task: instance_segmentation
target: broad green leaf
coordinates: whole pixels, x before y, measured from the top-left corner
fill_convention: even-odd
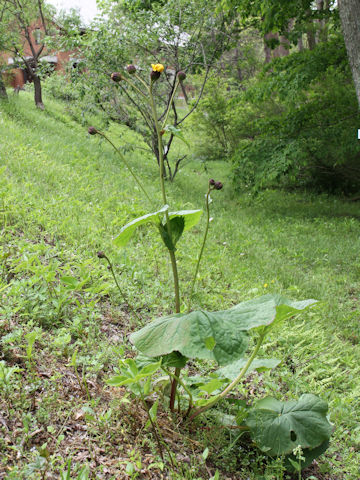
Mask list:
[[[179,352],[175,351],[171,353],[162,357],[162,360],[161,365],[165,367],[182,368],[186,365],[188,359],[179,353]]]
[[[270,456],[279,456],[289,454],[299,445],[304,449],[313,449],[320,446],[329,439],[332,428],[326,417],[328,408],[327,403],[314,395],[310,394],[304,394],[296,401],[281,402],[271,397],[260,400],[251,411],[246,419],[246,423],[250,429],[252,438],[260,449]]]
[[[170,219],[171,237],[169,236],[167,227],[167,223],[164,225],[160,225],[160,233],[165,244],[168,249],[174,251],[176,244],[180,238],[184,230],[185,225],[185,221],[183,216],[177,216]]]
[[[242,356],[248,346],[248,334],[225,318],[218,320],[215,314],[211,314],[207,312],[198,311],[187,314],[177,314],[159,319],[147,325],[139,331],[132,334],[130,340],[140,352],[150,357],[164,356],[178,350],[184,357],[214,360],[221,364],[226,364]],[[216,345],[212,351],[207,348],[205,340],[211,336],[215,339]]]
[[[142,368],[147,365],[154,363],[154,360],[161,361],[161,366],[168,368],[168,367],[181,368],[185,366],[187,362],[187,358],[182,355],[178,352],[175,351],[171,353],[162,357],[155,358],[146,356],[141,353],[136,357],[136,364],[138,368]]]
[[[170,220],[171,220],[176,217],[183,217],[185,222],[184,227],[184,231],[187,231],[197,224],[199,221],[203,212],[201,209],[199,210],[182,210],[173,212],[169,212],[169,216]]]
[[[242,358],[216,371],[219,377],[226,378],[230,380],[234,380],[239,374],[242,368],[246,365],[247,359]],[[253,361],[247,371],[247,375],[253,371],[257,371],[259,372],[275,368],[282,362],[277,359],[260,358]]]
[[[174,351],[179,351],[184,357],[214,360],[220,365],[225,365],[240,359],[248,346],[248,331],[255,328],[267,328],[297,313],[316,301],[308,300],[301,302],[294,302],[278,295],[268,295],[242,303],[230,309],[216,312],[196,311],[186,314],[175,314],[155,320],[130,336],[130,340],[140,352],[149,357],[156,357],[166,355]],[[215,347],[210,351],[208,340],[211,336]]]
[[[215,339],[211,336],[212,337],[207,337],[204,342],[207,349],[211,351],[215,348],[216,343]]]
[[[249,330],[254,328],[273,326],[289,318],[317,302],[316,300],[312,299],[301,301],[292,301],[278,294],[268,294],[249,301],[243,302],[233,307],[227,311],[236,316],[240,316],[245,329]]]
[[[167,205],[163,207],[163,208],[156,212],[145,215],[141,217],[135,219],[127,224],[121,228],[120,233],[115,237],[113,241],[116,246],[121,247],[126,246],[138,226],[148,223],[151,223],[159,225],[161,222],[159,215],[163,214],[168,209]]]
[[[224,380],[221,380],[217,378],[214,378],[209,382],[199,386],[199,390],[205,392],[209,395],[213,393],[218,391],[218,390],[223,388],[224,384]]]

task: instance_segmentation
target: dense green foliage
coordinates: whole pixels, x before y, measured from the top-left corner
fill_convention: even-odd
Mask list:
[[[354,89],[343,42],[337,35],[333,40],[319,44],[313,51],[306,50],[272,61],[251,83],[245,91],[239,93],[234,88],[230,92],[230,99],[215,85],[202,103],[200,113],[197,117],[202,129],[207,131],[207,149],[202,148],[200,155],[208,154],[209,158],[220,157],[222,151],[234,163],[234,181],[239,187],[250,186],[258,190],[266,186],[309,187],[334,192],[357,192],[360,186],[360,147],[355,131],[360,118]]]

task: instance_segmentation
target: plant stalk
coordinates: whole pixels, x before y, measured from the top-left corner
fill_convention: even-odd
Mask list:
[[[199,268],[202,257],[207,239],[208,232],[210,223],[210,210],[209,206],[210,192],[212,190],[209,185],[208,193],[207,191],[206,198],[206,204],[207,220],[203,241],[196,265],[195,273],[193,278],[189,297],[189,301],[188,312],[190,312],[191,308],[191,304],[194,288],[199,270]]]
[[[266,335],[264,333],[259,336],[258,341],[252,354],[249,358],[247,362],[238,375],[222,392],[209,402],[205,405],[194,412],[189,419],[189,421],[193,420],[195,417],[211,408],[214,405],[221,399],[225,397],[242,379],[245,375],[251,364],[255,358],[261,346]]]
[[[193,403],[193,399],[191,391],[188,388],[181,380],[181,379],[171,372],[167,368],[163,367],[162,368],[166,374],[173,378],[175,378],[177,381],[184,389],[189,396],[189,407],[192,408],[194,404]]]
[[[152,112],[158,141],[160,180],[163,204],[167,206],[167,201],[164,178],[164,156],[162,138],[158,121],[156,108],[152,91],[152,82],[149,89],[149,95]],[[170,257],[172,268],[174,282],[175,306],[176,313],[180,313],[180,298],[179,279],[176,260],[175,251],[168,249]],[[175,377],[172,382],[169,407],[171,412],[173,412],[175,403],[177,384],[178,383],[176,377],[179,377],[181,369],[177,368],[175,370]],[[169,214],[166,209],[165,214],[167,230],[170,239],[172,238]]]

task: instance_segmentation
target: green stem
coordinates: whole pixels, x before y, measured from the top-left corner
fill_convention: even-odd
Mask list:
[[[177,264],[176,260],[175,253],[173,250],[169,250],[169,253],[171,261],[172,266],[174,283],[175,299],[175,307],[176,313],[180,313],[180,293],[179,280],[177,268]]]
[[[142,323],[142,320],[137,313],[133,307],[129,302],[126,295],[125,294],[121,288],[117,280],[112,264],[110,260],[105,253],[102,253],[104,259],[105,258],[106,259],[109,265],[110,270],[114,279],[116,285],[120,293],[124,299],[128,306],[132,312],[141,323]]]
[[[146,83],[140,76],[135,73],[134,76],[138,81],[142,83],[148,93],[149,90],[149,86]]]
[[[152,91],[152,82],[149,89],[149,96],[158,142],[160,174],[160,181],[163,203],[167,206],[167,201],[164,178],[164,156],[162,138],[160,131],[156,108]],[[174,282],[175,304],[176,313],[180,313],[180,297],[179,280],[175,252],[176,251],[168,249],[171,261]],[[172,382],[169,407],[171,412],[174,412],[175,397],[176,399],[177,380],[174,378]],[[170,239],[172,238],[169,214],[167,210],[165,212],[167,231]],[[175,369],[175,378],[179,377],[181,369]]]
[[[125,77],[123,77],[126,82],[135,90],[142,96],[145,98],[146,98],[146,94],[142,91],[129,79]],[[145,83],[146,89],[147,92],[148,90],[148,88]]]
[[[152,92],[152,83],[149,90],[150,103],[152,111],[158,143],[159,160],[160,172],[160,181],[163,203],[165,205],[167,204],[167,200],[165,188],[164,177],[164,159],[163,148],[162,137],[160,131],[157,114],[156,108]],[[167,224],[168,222],[168,213],[167,215]]]
[[[215,397],[205,405],[194,412],[189,419],[189,421],[193,420],[195,417],[211,408],[214,405],[220,400],[224,398],[242,379],[245,375],[251,364],[255,358],[262,344],[265,337],[265,332],[259,336],[258,341],[252,354],[249,358],[247,362],[238,375],[221,393]]]
[[[189,396],[189,407],[192,408],[194,404],[192,394],[190,390],[181,380],[177,375],[176,377],[176,373],[174,374],[164,367],[162,367],[165,373],[174,379],[178,380],[177,381],[182,387]]]
[[[118,154],[126,166],[146,197],[150,203],[151,205],[153,202],[149,195],[146,191],[144,187],[139,179],[127,161],[125,157],[121,152],[114,144],[103,132],[97,131],[97,133],[103,137],[114,149]]]
[[[160,169],[160,182],[162,194],[163,204],[167,206],[167,201],[164,178],[164,163],[163,146],[162,139],[159,127],[156,108],[152,92],[152,83],[149,90],[150,101],[158,142],[159,159]],[[180,299],[179,280],[175,252],[176,251],[168,249],[171,261],[172,268],[174,281],[175,299],[175,303],[176,313],[180,313]],[[165,212],[167,230],[170,239],[172,238],[171,231],[170,220],[169,215],[167,209]]]
[[[206,205],[207,219],[206,226],[204,234],[203,242],[201,248],[197,262],[194,276],[192,282],[189,299],[188,313],[191,309],[191,304],[194,288],[199,270],[199,268],[206,242],[209,228],[210,220],[210,210],[209,205],[210,205],[209,201],[211,188],[209,187],[208,191],[206,195]]]

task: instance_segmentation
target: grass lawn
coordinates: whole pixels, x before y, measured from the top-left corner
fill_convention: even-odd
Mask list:
[[[144,409],[133,401],[125,388],[109,388],[105,383],[122,357],[132,355],[128,335],[140,324],[173,311],[173,291],[170,264],[155,231],[140,229],[126,248],[116,249],[111,241],[125,223],[151,210],[137,185],[110,147],[69,116],[63,105],[46,97],[46,111],[36,111],[29,93],[0,104],[0,442],[0,479],[81,479],[81,468],[89,464],[93,479],[152,478],[209,479],[218,468],[221,479],[268,480],[292,477],[281,474],[281,461],[269,459],[212,420],[200,421],[185,429],[178,426],[162,411],[158,414],[163,436],[179,465],[169,473],[162,467]],[[265,394],[288,400],[312,392],[329,402],[330,421],[335,425],[329,449],[303,474],[303,478],[360,480],[360,204],[338,198],[302,193],[266,191],[254,198],[234,191],[228,164],[210,163],[206,170],[193,157],[180,171],[174,183],[167,185],[171,209],[203,208],[209,178],[223,181],[225,188],[212,194],[211,214],[213,219],[192,305],[192,309],[220,310],[267,293],[278,293],[295,300],[313,298],[319,301],[316,307],[275,331],[265,344],[262,353],[283,360],[277,370],[250,376],[236,394],[247,401]],[[187,299],[206,219],[180,239],[178,251],[182,295]],[[161,207],[157,171],[152,157],[142,149],[125,154],[136,172],[141,175],[156,206]],[[133,142],[142,147],[141,140],[124,128],[113,126],[110,130],[114,143]],[[111,258],[126,299],[118,292],[105,262],[96,256],[101,249]],[[71,477],[59,476],[71,466]],[[140,321],[132,314],[129,304],[137,311]],[[202,454],[207,447],[210,451],[206,460]]]

